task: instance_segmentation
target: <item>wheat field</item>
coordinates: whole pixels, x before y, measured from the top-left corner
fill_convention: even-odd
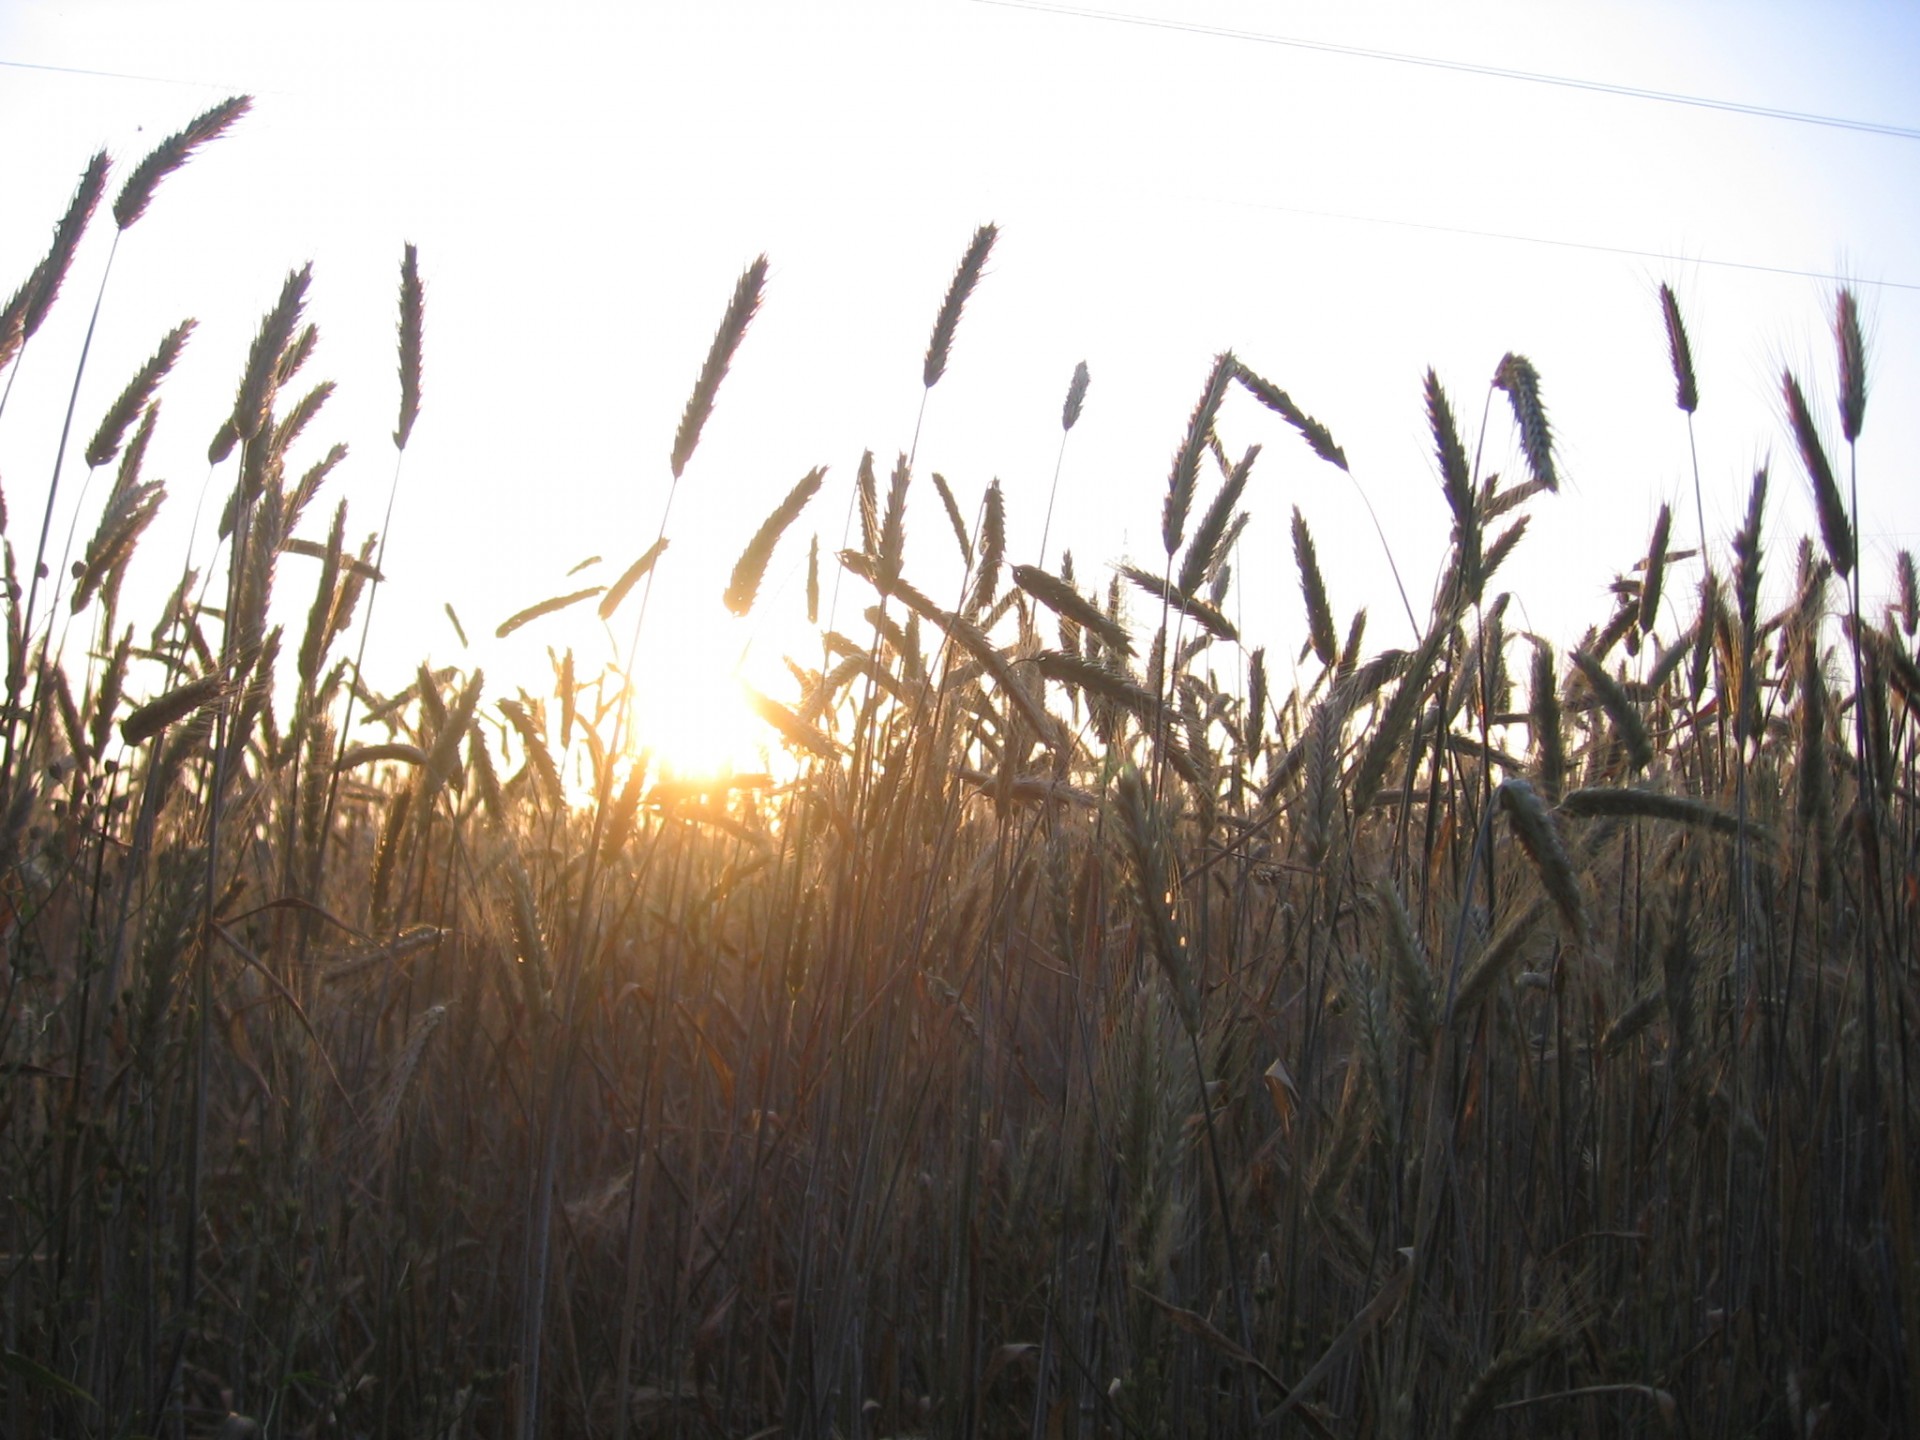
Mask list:
[[[1524,355],[1499,358],[1484,395],[1525,456],[1521,476],[1488,476],[1439,375],[1420,397],[1451,525],[1433,598],[1375,597],[1413,622],[1410,648],[1370,647],[1366,612],[1337,616],[1307,516],[1264,543],[1298,569],[1300,609],[1258,626],[1305,642],[1275,663],[1228,617],[1260,445],[1302,444],[1344,485],[1344,450],[1286,389],[1222,353],[1173,445],[1154,561],[1083,575],[1009,555],[1000,486],[969,516],[945,478],[869,452],[848,492],[810,471],[709,582],[736,614],[752,612],[774,556],[805,557],[807,632],[784,692],[754,697],[779,764],[701,785],[648,766],[631,714],[641,629],[677,622],[647,599],[671,527],[633,538],[614,585],[563,588],[500,632],[597,611],[623,642],[604,656],[558,644],[550,689],[505,691],[464,667],[362,673],[388,568],[383,523],[331,502],[303,270],[265,313],[227,415],[160,417],[159,395],[191,327],[168,334],[76,454],[104,499],[69,564],[35,514],[5,514],[7,700],[0,743],[0,1334],[8,1436],[511,1436],[1892,1435],[1920,1433],[1920,1264],[1907,1125],[1916,1113],[1916,572],[1862,574],[1856,540],[1870,365],[1852,292],[1834,297],[1832,372],[1780,377],[1790,461],[1756,474],[1736,533],[1663,507],[1643,554],[1619,556],[1614,607],[1581,635],[1535,636],[1513,622],[1500,571],[1560,478],[1541,378]],[[247,114],[242,96],[197,118],[119,179],[96,157],[38,266],[0,314],[0,365],[24,367],[89,223],[130,245],[169,173]],[[141,469],[156,424],[209,430],[221,548],[195,563],[139,546],[167,491]],[[707,426],[750,422],[720,402],[763,297],[764,258],[740,275],[667,451],[669,484],[696,470]],[[399,274],[397,452],[432,394],[425,261],[407,245]],[[997,232],[979,228],[934,316],[921,380],[932,407]],[[1809,485],[1821,532],[1784,554],[1760,542],[1771,498]],[[1657,297],[1680,410],[1701,403],[1680,304]],[[907,526],[953,539],[952,574],[909,574]],[[173,597],[157,616],[120,603],[130,566],[164,576]],[[1063,454],[1094,380],[1082,365],[1064,392]]]

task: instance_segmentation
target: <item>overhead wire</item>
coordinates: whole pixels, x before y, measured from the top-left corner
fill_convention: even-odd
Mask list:
[[[1222,38],[1348,57],[1563,88],[1911,140],[1920,140],[1920,128],[1588,79],[1271,33],[1180,19],[1052,3],[1047,0],[971,0],[977,4]]]

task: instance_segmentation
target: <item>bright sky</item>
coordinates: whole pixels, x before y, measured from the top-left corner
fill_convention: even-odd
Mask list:
[[[773,262],[765,302],[676,498],[642,673],[659,681],[651,722],[724,738],[725,672],[736,658],[782,695],[781,650],[818,658],[796,634],[808,537],[837,550],[861,449],[888,461],[912,442],[927,332],[973,227],[993,219],[1003,234],[927,411],[918,458],[972,506],[995,475],[1008,491],[1012,558],[1035,559],[1069,375],[1085,359],[1093,388],[1067,450],[1048,566],[1070,545],[1084,585],[1123,557],[1156,565],[1168,463],[1215,352],[1229,347],[1332,428],[1423,608],[1448,530],[1420,401],[1421,374],[1436,366],[1473,445],[1489,378],[1508,349],[1536,362],[1567,478],[1501,579],[1517,593],[1514,619],[1566,638],[1610,613],[1606,583],[1641,555],[1659,503],[1676,502],[1676,543],[1693,540],[1692,483],[1655,292],[1667,280],[1682,298],[1702,387],[1698,434],[1708,521],[1725,543],[1756,464],[1772,457],[1774,573],[1813,518],[1778,398],[1781,366],[1796,367],[1833,439],[1832,274],[1855,281],[1869,326],[1871,392],[1859,457],[1867,599],[1887,594],[1893,553],[1920,535],[1920,140],[1273,43],[1297,39],[1919,129],[1920,10],[1899,4],[1248,4],[1126,0],[1128,14],[1040,3],[573,5],[11,3],[0,9],[1,290],[25,278],[95,147],[117,159],[108,197],[151,145],[228,93],[254,93],[255,113],[165,184],[118,254],[76,420],[76,452],[124,381],[181,317],[202,322],[171,382],[147,473],[169,479],[171,499],[135,563],[134,596],[169,588],[250,339],[288,269],[313,259],[321,351],[306,376],[341,382],[298,463],[345,439],[354,452],[309,515],[315,539],[341,496],[355,537],[378,526],[393,471],[395,293],[402,242],[417,242],[427,283],[425,405],[402,471],[370,680],[393,689],[420,659],[486,666],[493,696],[549,687],[544,646],[575,644],[588,671],[610,652],[588,609],[494,642],[492,627],[533,600],[617,575],[658,529],[676,421],[737,274],[762,250]],[[1220,422],[1229,450],[1260,441],[1236,610],[1283,683],[1304,634],[1286,526],[1297,503],[1315,531],[1337,614],[1368,606],[1374,646],[1405,643],[1408,629],[1354,485],[1243,395]],[[15,550],[31,554],[66,395],[113,228],[102,215],[0,418],[0,463]],[[780,549],[750,620],[727,618],[719,598],[738,550],[791,484],[822,463],[829,483]],[[919,483],[909,506],[909,569],[935,597],[953,593],[958,562],[936,495]],[[53,556],[78,503],[85,537],[105,490],[68,457]],[[283,616],[298,635],[314,570],[291,558],[281,568]],[[1488,468],[1518,471],[1513,427],[1497,404],[1485,437]],[[227,470],[192,542],[204,564]],[[463,651],[442,604],[452,602],[474,644]]]

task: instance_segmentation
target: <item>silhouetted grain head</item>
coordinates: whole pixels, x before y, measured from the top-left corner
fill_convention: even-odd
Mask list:
[[[1348,470],[1346,458],[1326,427],[1299,408],[1286,392],[1243,365],[1236,364],[1235,375],[1241,384],[1265,406],[1279,415],[1301,434],[1317,456],[1343,470]]]
[[[1570,936],[1584,946],[1589,934],[1585,902],[1569,856],[1552,815],[1528,781],[1511,776],[1498,786],[1497,797],[1515,836],[1535,867],[1544,891],[1555,905]]]
[[[944,476],[938,472],[933,472],[931,478],[961,552],[963,565],[970,566],[972,559],[972,545],[967,532],[967,527],[954,494]]]
[[[678,479],[696,449],[704,426],[711,414],[720,385],[760,303],[768,268],[767,256],[761,255],[741,274],[684,411],[671,453],[672,476]]]
[[[198,148],[220,137],[250,110],[253,97],[237,94],[198,116],[182,129],[161,142],[131,172],[113,206],[113,213],[117,228],[124,232],[143,216],[160,182],[187,162]]]
[[[1010,574],[1017,585],[1066,620],[1097,635],[1114,653],[1133,654],[1133,646],[1124,628],[1112,621],[1091,601],[1082,596],[1071,584],[1046,572],[1037,566],[1015,565]]]
[[[959,321],[966,302],[979,282],[997,236],[997,226],[989,223],[977,229],[960,261],[935,321],[923,365],[923,385],[929,389],[939,382],[946,370]]]
[[[1539,790],[1550,803],[1557,803],[1564,787],[1567,763],[1558,689],[1558,679],[1553,649],[1546,641],[1535,636],[1530,695],[1529,722],[1533,745],[1535,777]]]
[[[1897,578],[1902,627],[1910,640],[1920,626],[1920,576],[1917,572],[1913,555],[1909,550],[1903,549],[1897,555]]]
[[[901,574],[904,555],[904,513],[910,474],[907,454],[900,452],[890,479],[889,490],[879,532],[878,562],[880,573],[889,582]]]
[[[281,359],[293,338],[311,279],[311,262],[288,275],[275,306],[264,317],[251,349],[248,364],[239,388],[229,426],[237,440],[251,440],[265,423],[274,398],[274,387]]]
[[[421,396],[424,288],[418,270],[417,247],[410,242],[404,245],[399,296],[398,344],[400,391],[399,419],[393,438],[397,448],[404,451],[418,416]]]
[[[1090,378],[1087,364],[1082,360],[1076,365],[1064,403],[1062,415],[1063,431],[1070,431],[1080,417],[1089,386]]]
[[[24,301],[20,314],[21,341],[32,338],[46,318],[69,271],[80,242],[102,195],[110,163],[107,151],[101,150],[90,159],[67,209],[58,223],[49,251],[28,282],[31,292],[16,297],[15,304]]]
[[[1206,386],[1191,415],[1183,442],[1175,454],[1163,509],[1162,535],[1166,553],[1171,558],[1180,548],[1196,484],[1200,461],[1205,451],[1228,382],[1236,370],[1231,352],[1224,352],[1216,358]]]
[[[970,607],[975,612],[985,610],[995,598],[1006,549],[1004,496],[997,476],[990,485],[985,497],[981,522],[977,572]]]
[[[1310,530],[1299,508],[1295,506],[1292,513],[1292,542],[1307,615],[1310,644],[1323,666],[1332,666],[1337,658],[1337,637],[1329,601]]]
[[[1698,392],[1690,344],[1675,294],[1670,285],[1663,283],[1660,288],[1663,317],[1668,340],[1670,360],[1676,383],[1676,404],[1682,411],[1692,414],[1698,409]]]
[[[85,453],[87,466],[97,467],[110,461],[119,450],[127,428],[147,405],[159,383],[171,370],[197,322],[188,318],[165,336],[154,354],[131,379],[102,419]]]
[[[670,543],[666,538],[662,536],[638,558],[606,592],[598,609],[599,619],[608,620],[637,583],[649,573]]]
[[[1551,430],[1540,396],[1538,371],[1527,357],[1509,351],[1497,368],[1493,383],[1507,394],[1532,477],[1549,491],[1557,491],[1558,481],[1552,450]]]
[[[1825,449],[1797,378],[1788,370],[1782,376],[1782,387],[1790,425],[1812,489],[1826,549],[1837,573],[1843,578],[1850,575],[1856,556],[1853,531],[1845,503],[1828,460]]]
[[[1663,584],[1671,522],[1670,506],[1663,503],[1657,517],[1646,561],[1639,598],[1639,627],[1644,634],[1650,632],[1656,620]]]
[[[734,614],[743,616],[750,611],[768,563],[779,540],[820,488],[825,470],[817,467],[804,476],[762,523],[735,564],[723,601]]]
[[[1863,339],[1856,298],[1851,288],[1842,288],[1837,295],[1834,327],[1838,358],[1838,402],[1842,420],[1842,435],[1850,445],[1857,439],[1862,425],[1868,389]]]
[[[1183,591],[1197,594],[1222,564],[1229,547],[1226,537],[1231,519],[1248,482],[1252,467],[1260,452],[1258,444],[1249,447],[1241,461],[1230,470],[1193,535],[1180,569],[1177,583]]]

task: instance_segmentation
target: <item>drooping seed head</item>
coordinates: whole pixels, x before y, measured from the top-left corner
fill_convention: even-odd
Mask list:
[[[119,230],[125,231],[143,216],[161,180],[188,162],[197,148],[218,138],[251,109],[252,97],[237,94],[193,119],[183,129],[164,140],[140,162],[130,174],[113,206],[114,219]]]
[[[1558,492],[1558,479],[1553,458],[1551,430],[1539,394],[1540,384],[1537,370],[1526,356],[1508,352],[1496,370],[1494,384],[1507,394],[1520,433],[1523,451],[1533,478],[1548,490]]]

